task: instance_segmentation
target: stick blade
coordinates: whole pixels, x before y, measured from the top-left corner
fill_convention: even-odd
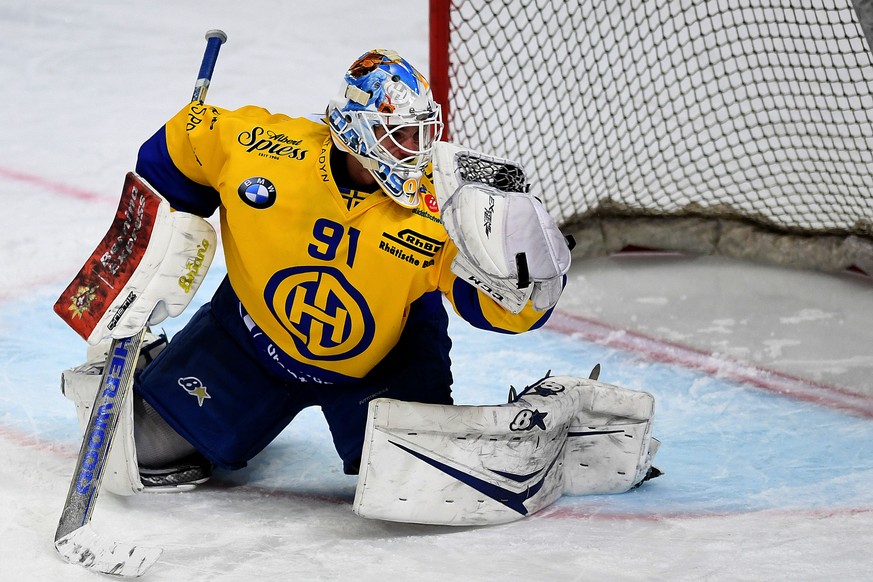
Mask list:
[[[161,548],[142,547],[124,543],[109,541],[102,538],[91,528],[89,523],[54,541],[55,548],[66,561],[101,573],[129,577],[140,577],[157,561],[162,552]]]

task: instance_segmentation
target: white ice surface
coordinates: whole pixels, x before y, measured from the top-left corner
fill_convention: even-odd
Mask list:
[[[547,372],[584,374],[600,361],[603,380],[652,392],[657,398],[656,435],[664,442],[657,462],[666,475],[623,496],[565,498],[536,516],[500,527],[452,529],[367,521],[351,513],[354,478],[343,475],[320,413],[308,410],[242,472],[220,473],[206,488],[177,496],[100,497],[92,524],[102,535],[166,549],[146,579],[175,581],[298,580],[435,580],[869,580],[873,531],[873,357],[870,350],[873,284],[857,277],[811,274],[713,259],[621,257],[576,263],[553,323],[543,331],[513,338],[480,333],[453,319],[456,400],[462,403],[501,403],[510,384],[520,387]],[[59,393],[59,371],[81,361],[84,344],[51,312],[51,304],[105,232],[138,146],[190,97],[207,29],[221,28],[228,32],[208,99],[227,108],[253,103],[292,115],[320,111],[339,84],[339,72],[368,47],[391,46],[427,70],[427,3],[391,0],[367,4],[328,0],[315,4],[260,0],[236,2],[5,0],[0,9],[0,311],[0,581],[97,580],[97,575],[60,561],[51,544],[79,445],[74,409]],[[209,275],[213,287],[224,269],[220,259]],[[184,322],[182,318],[166,324],[170,333]]]

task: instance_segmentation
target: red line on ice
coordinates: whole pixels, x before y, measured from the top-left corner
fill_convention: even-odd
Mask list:
[[[689,512],[675,511],[655,511],[651,513],[630,513],[602,512],[594,508],[576,507],[564,505],[547,507],[531,517],[535,519],[583,519],[595,521],[661,521],[677,519],[696,519],[738,517],[745,515],[761,514],[774,517],[781,516],[805,516],[809,518],[820,519],[873,513],[873,508],[857,507],[808,509],[804,508],[788,508],[753,510],[723,511],[714,512],[708,511]]]
[[[544,328],[618,349],[639,354],[650,360],[701,371],[708,374],[797,399],[818,404],[868,418],[873,418],[873,401],[870,397],[837,387],[737,361],[677,343],[656,338],[565,312],[555,311]]]
[[[0,177],[27,183],[42,188],[47,189],[57,194],[88,201],[101,200],[106,200],[107,198],[93,192],[58,182],[45,179],[39,176],[33,175],[0,166]]]

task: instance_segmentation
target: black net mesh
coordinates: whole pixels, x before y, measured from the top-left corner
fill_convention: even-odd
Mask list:
[[[499,160],[473,153],[458,153],[455,162],[461,179],[466,182],[476,182],[486,184],[503,191],[510,192],[527,192],[528,186],[524,169],[505,160]]]
[[[725,216],[751,220],[779,230],[800,233],[834,233],[873,236],[873,69],[869,47],[850,0],[762,0],[638,2],[542,0],[456,0],[452,5],[450,47],[451,141],[521,162],[536,195],[542,197],[550,211],[566,225],[593,215],[618,214]]]

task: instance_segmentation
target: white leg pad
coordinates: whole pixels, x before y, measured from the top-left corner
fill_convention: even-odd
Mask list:
[[[654,408],[654,399],[651,394],[587,380],[586,395],[583,399],[583,404],[570,426],[564,462],[564,493],[570,495],[611,494],[625,492],[639,484],[646,477],[659,443],[651,437]]]
[[[112,445],[104,467],[102,489],[118,495],[134,495],[142,492],[144,488],[139,473],[133,427],[133,397],[128,397],[124,403]],[[111,340],[106,340],[94,346],[88,346],[87,362],[76,367],[63,371],[61,385],[62,393],[75,404],[80,428],[83,434],[88,424],[95,397],[101,385],[103,368]],[[153,342],[158,336],[147,333],[143,345]],[[138,369],[145,365],[144,358],[140,357],[138,361]]]
[[[550,505],[564,492],[562,463],[568,428],[580,408],[584,396],[579,386],[581,380],[570,377],[550,377],[505,405],[489,406],[433,405],[385,399],[371,400],[361,467],[354,503],[354,511],[362,517],[412,523],[467,526],[505,523],[522,518]]]

